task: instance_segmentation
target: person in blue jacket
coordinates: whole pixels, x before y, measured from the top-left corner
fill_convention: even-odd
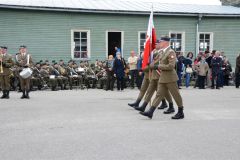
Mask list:
[[[114,61],[113,68],[115,75],[115,76],[117,80],[117,89],[120,90],[124,90],[124,80],[125,72],[124,72],[126,67],[126,63],[125,60],[121,57],[121,53],[119,52],[117,52],[116,55],[116,57]]]

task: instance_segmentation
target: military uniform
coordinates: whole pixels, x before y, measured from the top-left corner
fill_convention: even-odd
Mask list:
[[[59,65],[58,70],[58,72],[61,74],[57,77],[60,79],[61,79],[61,84],[62,82],[61,86],[62,91],[63,89],[67,89],[68,81],[68,76],[67,67],[64,65]]]
[[[169,91],[173,97],[176,102],[178,106],[178,113],[174,116],[171,118],[176,119],[180,119],[184,118],[183,109],[183,105],[182,98],[179,92],[179,90],[177,84],[178,77],[176,72],[174,68],[175,68],[176,62],[176,53],[169,47],[167,47],[167,48],[163,50],[163,54],[160,60],[160,64],[157,66],[155,66],[155,69],[160,69],[161,71],[161,75],[158,82],[158,87],[156,96],[153,101],[151,108],[147,111],[145,112],[141,112],[139,113],[150,118],[152,118],[154,112],[156,108],[159,104],[164,98],[165,97],[167,92]],[[163,41],[170,41],[170,39],[168,38],[162,38]]]
[[[30,83],[31,77],[25,79],[20,76],[20,72],[25,68],[32,67],[33,64],[32,57],[30,54],[26,53],[20,53],[16,55],[16,63],[18,67],[18,70],[20,82],[21,90],[23,93],[22,98],[21,96],[22,100],[24,98],[29,98],[30,87]],[[25,45],[24,48],[26,48]]]
[[[13,59],[12,61],[12,56],[6,53],[7,54],[1,54],[0,57],[2,60],[2,73],[0,73],[0,80],[1,88],[3,92],[3,94],[1,98],[9,98],[10,84],[10,76],[12,73],[11,68],[14,64]]]
[[[158,83],[160,76],[160,71],[158,69],[154,69],[150,67],[152,70],[151,69],[151,74],[150,83],[146,92],[145,95],[144,100],[144,102],[140,107],[134,108],[140,111],[144,111],[147,105],[150,101],[155,91],[157,91]],[[153,63],[154,65],[158,65],[159,63],[159,59],[162,55],[163,50],[156,50],[156,48],[153,52],[153,57],[154,61]],[[171,112],[170,109],[166,112],[163,112],[166,114],[174,112],[173,104],[171,95],[170,94],[167,90],[165,96],[170,105],[171,109]],[[158,108],[163,109],[167,107],[165,99],[162,101],[162,105],[165,105]]]

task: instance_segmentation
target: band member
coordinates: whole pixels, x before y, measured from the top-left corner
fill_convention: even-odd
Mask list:
[[[20,72],[23,71],[24,68],[28,68],[32,67],[33,64],[32,57],[27,51],[27,47],[23,45],[21,46],[20,46],[19,50],[19,54],[16,55],[16,63],[18,67],[18,70],[20,82],[21,90],[23,94],[22,93],[21,99],[27,98],[27,99],[31,98],[29,96],[30,88],[30,84],[31,76],[27,78],[23,78],[20,76]]]
[[[160,59],[160,64],[154,66],[154,69],[159,69],[161,74],[158,82],[158,86],[157,93],[155,99],[154,99],[151,107],[148,111],[142,112],[140,112],[141,115],[149,117],[151,119],[155,110],[160,103],[164,98],[166,96],[166,92],[170,92],[176,102],[178,106],[178,112],[174,117],[173,115],[172,119],[182,119],[184,118],[183,107],[182,97],[181,97],[177,84],[178,77],[175,68],[174,70],[176,63],[176,55],[175,51],[170,48],[170,38],[166,36],[167,37],[161,37],[160,41],[160,46],[163,50],[163,54]]]
[[[6,48],[5,46],[0,48],[0,81],[1,87],[3,94],[1,98],[3,99],[6,98],[4,99],[9,99],[10,83],[10,76],[12,73],[11,68],[14,64],[13,59],[12,61],[12,57],[11,55],[7,53],[7,46]]]

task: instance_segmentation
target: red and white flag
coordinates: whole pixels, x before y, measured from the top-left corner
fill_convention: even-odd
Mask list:
[[[150,15],[148,27],[146,40],[145,43],[143,59],[142,68],[143,69],[152,62],[152,52],[155,48],[156,38],[157,40],[156,36],[156,32],[154,27],[153,16],[153,10],[152,10]]]

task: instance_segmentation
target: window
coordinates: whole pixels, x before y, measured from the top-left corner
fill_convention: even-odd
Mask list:
[[[139,53],[142,53],[144,50],[144,46],[146,39],[146,32],[139,32],[138,35],[139,38],[138,39],[139,43],[138,41],[138,49]]]
[[[213,36],[212,35],[214,34],[210,33],[199,33],[199,44],[198,42],[199,48],[199,52],[204,52],[208,50],[209,51],[211,51],[213,46],[211,45],[213,44],[212,41]]]
[[[169,34],[171,39],[170,41],[170,45],[173,50],[175,50],[176,53],[184,52],[185,48],[185,33],[183,32],[170,32]]]
[[[90,31],[86,30],[72,30],[72,59],[81,60],[86,60],[90,58]]]

